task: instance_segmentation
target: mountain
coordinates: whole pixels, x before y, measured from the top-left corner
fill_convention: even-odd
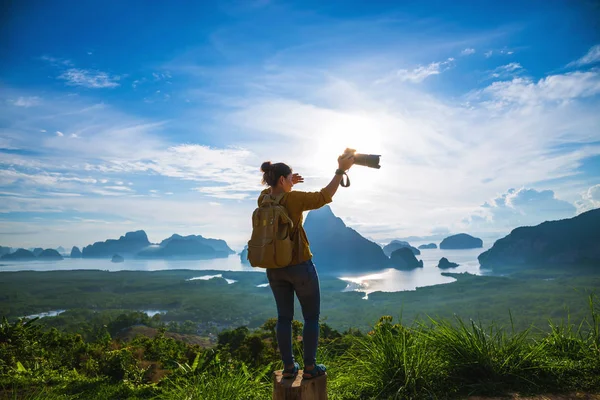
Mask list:
[[[163,240],[160,245],[161,246],[167,245],[169,241],[176,240],[184,240],[193,241],[207,245],[211,247],[218,253],[222,253],[227,256],[236,253],[227,245],[226,241],[219,239],[205,238],[200,235],[194,235],[182,236],[177,234],[173,234],[170,238]]]
[[[420,255],[420,251],[416,248],[410,245],[408,242],[404,241],[396,240],[392,240],[390,243],[383,247],[383,250],[386,256],[391,257],[391,255],[394,251],[399,249],[405,247],[410,249],[414,255]]]
[[[82,254],[79,248],[75,246],[74,245],[71,251],[70,256],[72,258],[81,258],[82,256]]]
[[[446,238],[440,243],[440,249],[464,249],[479,248],[483,247],[483,241],[480,239],[464,233],[453,235]]]
[[[5,254],[0,257],[0,260],[21,261],[28,261],[35,260],[35,255],[30,251],[25,249],[19,248],[13,253]]]
[[[554,221],[548,221],[533,227],[520,227],[515,229],[507,236],[496,241],[492,247],[478,257],[481,266],[485,268],[499,269],[512,267],[559,266],[600,265],[600,209],[595,209],[581,214],[573,218]]]
[[[442,257],[439,261],[437,268],[444,269],[454,268],[459,266],[459,264],[451,262],[445,257]]]
[[[392,252],[390,259],[391,262],[394,267],[401,270],[411,270],[415,268],[423,268],[423,260],[417,260],[414,254],[409,247],[402,247]]]
[[[57,250],[53,249],[45,249],[36,257],[40,260],[61,260],[65,259],[63,257]]]
[[[10,247],[8,247],[0,246],[0,257],[6,254],[10,254],[12,250]]]
[[[173,239],[163,246],[155,245],[147,248],[137,254],[137,257],[142,258],[180,258],[203,259],[215,258],[218,257],[216,251],[208,245],[192,241],[179,239]]]
[[[138,253],[137,256],[143,258],[175,258],[202,259],[228,257],[231,254],[235,254],[235,252],[229,248],[225,241],[216,239],[207,239],[199,235],[182,236],[175,234],[164,240],[157,246],[151,246]]]
[[[430,244],[424,244],[417,247],[420,249],[437,249],[437,245],[434,243],[428,243]]]
[[[390,265],[390,261],[379,245],[362,237],[358,232],[346,226],[342,220],[334,215],[329,205],[319,209],[310,211],[307,216],[304,228],[310,243],[310,248],[319,272],[363,272],[381,269]]]
[[[82,251],[82,258],[109,258],[118,253],[121,254],[135,254],[137,253],[151,244],[148,240],[146,233],[142,230],[134,232],[129,232],[122,236],[117,240],[113,239],[109,239],[103,242],[97,242],[92,245],[85,246]]]
[[[110,239],[103,242],[97,242],[92,245],[85,246],[82,251],[82,258],[110,258],[116,254],[124,256],[135,256],[141,258],[174,258],[201,259],[227,257],[235,253],[227,244],[224,240],[204,238],[200,235],[195,235],[183,236],[174,234],[157,245],[151,245],[145,232],[141,230],[134,232],[129,232],[119,238],[118,240]],[[77,256],[77,249],[75,246],[72,251],[73,256]]]
[[[240,259],[242,263],[242,264],[246,264],[250,265],[250,264],[247,258],[248,254],[248,249],[247,245],[246,245],[240,254]]]
[[[34,256],[38,257],[44,250],[43,248],[34,248],[32,251],[34,255]]]
[[[111,262],[116,263],[120,263],[124,262],[124,258],[121,256],[117,254],[116,254],[112,256],[111,261]]]

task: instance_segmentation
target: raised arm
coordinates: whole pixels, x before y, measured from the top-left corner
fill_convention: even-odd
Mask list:
[[[349,155],[343,155],[338,158],[338,169],[329,184],[324,188],[332,198],[334,196],[343,178],[343,172],[344,172],[351,168],[354,163],[354,158],[351,154]]]

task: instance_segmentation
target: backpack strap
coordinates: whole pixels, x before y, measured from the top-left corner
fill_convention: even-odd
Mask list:
[[[285,207],[280,204],[280,202],[285,194],[286,193],[282,193],[274,197],[272,195],[268,194],[264,196],[262,202],[261,201],[261,206],[270,203],[276,204],[282,207]],[[284,213],[279,213],[280,217],[282,218],[284,223],[288,223],[290,226],[290,230],[294,225],[286,210],[286,212]]]

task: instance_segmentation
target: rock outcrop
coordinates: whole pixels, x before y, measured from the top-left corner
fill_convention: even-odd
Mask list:
[[[581,214],[573,218],[554,221],[548,221],[533,227],[520,227],[515,229],[507,236],[496,241],[490,249],[479,255],[478,259],[481,267],[497,270],[531,267],[600,265],[600,209],[595,209]]]
[[[80,250],[77,246],[73,246],[72,251],[71,249],[70,257],[73,258],[81,258],[82,256],[82,254]]]
[[[430,243],[428,244],[423,244],[419,246],[418,245],[418,249],[436,249],[438,248],[436,244],[434,243]]]
[[[240,254],[240,260],[242,264],[245,264],[250,265],[250,264],[247,258],[248,254],[248,249],[247,245],[246,245]]]
[[[459,266],[459,264],[452,262],[449,261],[446,257],[442,257],[439,261],[437,268],[444,269],[454,268]]]
[[[440,249],[466,249],[479,248],[483,247],[483,241],[480,239],[464,233],[453,235],[446,238],[440,243]]]
[[[396,250],[391,254],[390,259],[392,264],[396,269],[405,270],[410,270],[423,267],[423,260],[417,260],[410,248],[406,247],[403,247]]]
[[[134,232],[129,232],[122,236],[117,240],[113,239],[109,239],[103,242],[97,242],[92,245],[85,246],[82,251],[82,258],[107,258],[111,257],[115,254],[135,254],[150,245],[146,233],[142,230]]]
[[[391,257],[391,255],[394,251],[405,247],[410,249],[414,255],[420,255],[420,251],[416,248],[410,245],[408,242],[404,241],[396,240],[392,240],[390,243],[383,247],[383,250],[385,254],[389,257]]]
[[[121,256],[117,254],[116,254],[112,256],[111,261],[111,262],[116,263],[120,263],[124,262],[124,258]]]

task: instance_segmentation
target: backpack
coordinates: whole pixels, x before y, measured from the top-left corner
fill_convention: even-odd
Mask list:
[[[292,256],[293,242],[291,238],[291,231],[293,227],[293,223],[287,212],[286,208],[279,204],[283,196],[283,193],[275,198],[269,195],[264,196],[259,207],[254,210],[252,217],[252,234],[248,244],[248,248],[247,259],[253,267],[270,268],[276,268],[288,266],[292,260]]]

